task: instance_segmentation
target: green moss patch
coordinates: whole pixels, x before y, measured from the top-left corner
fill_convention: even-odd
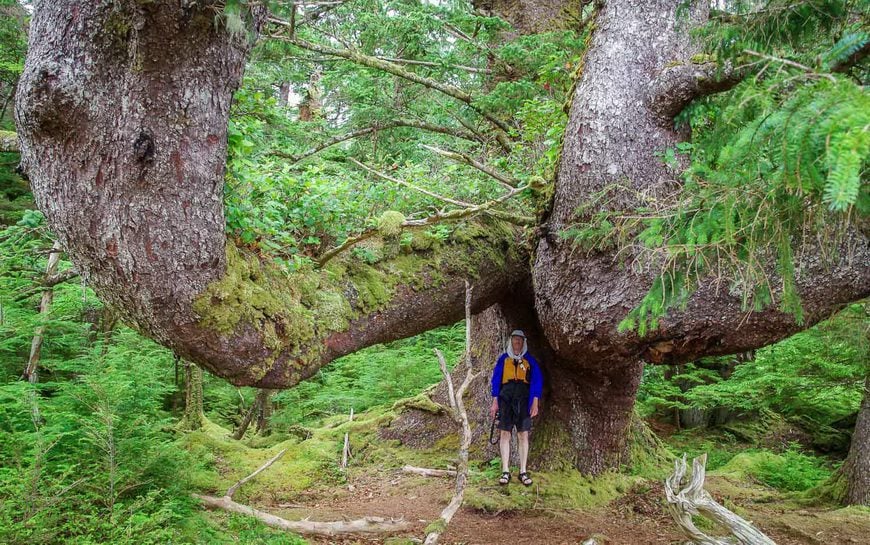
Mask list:
[[[516,473],[508,486],[497,485],[493,472],[477,473],[473,475],[465,496],[465,505],[488,512],[500,512],[536,508],[569,509],[586,509],[603,507],[627,492],[636,484],[645,480],[639,477],[622,474],[614,471],[606,472],[596,477],[585,477],[578,470],[569,469],[549,472],[537,472],[533,474],[534,484],[528,488],[516,483]]]
[[[451,275],[474,275],[482,261],[489,260],[503,264],[514,238],[514,231],[509,225],[494,220],[476,220],[455,225],[443,241],[409,253],[393,252],[387,257],[377,249],[385,247],[384,237],[366,242],[372,247],[366,254],[372,259],[361,259],[350,252],[335,258],[323,269],[305,268],[289,273],[272,263],[262,262],[257,255],[247,255],[230,243],[226,251],[227,270],[221,279],[210,284],[194,301],[193,307],[204,327],[228,336],[244,333],[246,327],[258,332],[271,353],[252,374],[256,377],[265,375],[278,355],[286,350],[295,355],[301,366],[317,359],[323,349],[321,340],[332,332],[345,330],[354,319],[385,308],[394,297],[398,286],[405,285],[413,289],[436,289]],[[385,214],[383,229],[392,233],[398,216]],[[412,239],[432,237],[414,232]],[[398,237],[390,235],[392,244],[398,248]]]

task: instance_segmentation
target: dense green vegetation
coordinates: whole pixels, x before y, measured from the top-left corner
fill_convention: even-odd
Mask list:
[[[362,413],[360,463],[448,458],[446,445],[432,453],[398,453],[371,439],[373,425],[391,417],[395,401],[415,396],[441,378],[432,347],[456,362],[464,348],[462,323],[359,352],[336,361],[296,388],[271,394],[272,411],[263,430],[250,429],[241,441],[230,440],[258,393],[206,376],[203,403],[206,420],[201,430],[189,432],[178,427],[184,408],[183,364],[172,353],[121,324],[78,276],[53,287],[54,301],[45,317],[38,312],[52,236],[16,168],[17,154],[0,155],[0,543],[302,543],[301,538],[265,528],[246,517],[203,512],[189,495],[191,491],[217,492],[285,446],[293,449],[261,491],[278,490],[291,474],[297,487],[344,482],[336,468],[346,412]],[[351,158],[387,175],[461,201],[483,203],[505,192],[493,178],[430,148],[483,157],[503,177],[528,188],[498,210],[519,220],[545,211],[566,121],[565,107],[590,30],[563,30],[501,43],[505,22],[469,12],[465,2],[412,3],[365,0],[331,9],[329,28],[364,54],[427,62],[412,69],[431,81],[448,81],[473,97],[469,102],[448,101],[434,91],[349,60],[321,56],[278,39],[257,45],[232,110],[225,200],[228,235],[241,247],[290,269],[306,266],[348,238],[378,226],[388,210],[416,220],[457,206],[366,173]],[[793,243],[805,235],[830,247],[870,211],[867,172],[870,126],[866,64],[841,72],[834,69],[868,41],[866,3],[815,0],[798,3],[773,2],[775,18],[749,17],[742,7],[705,30],[713,57],[758,71],[732,91],[693,103],[680,117],[692,130],[692,140],[662,154],[666,163],[686,162],[685,189],[674,201],[634,211],[606,210],[568,234],[593,249],[616,243],[641,246],[666,271],[643,304],[624,323],[645,332],[670,305],[682,302],[701,276],[716,270],[758,308],[776,301],[799,317],[800,303],[793,291]],[[783,492],[806,493],[826,481],[845,456],[870,359],[868,305],[858,302],[810,330],[744,357],[711,358],[674,368],[648,367],[638,397],[640,414],[660,430],[673,453],[709,454],[709,469]],[[593,482],[572,471],[541,476],[542,495],[494,495],[485,488],[498,469],[483,463],[474,467],[469,503],[491,511],[542,504],[547,508],[603,506],[649,476],[610,474]],[[5,101],[23,67],[25,14],[14,0],[0,0],[0,36],[0,130],[14,129]],[[505,118],[516,141],[509,154],[502,150],[483,114]],[[34,337],[43,336],[37,382],[21,380]],[[324,29],[312,24],[299,28],[300,38],[325,43]],[[754,257],[777,255],[777,278],[770,278]],[[352,131],[367,131],[302,158],[306,151]],[[231,2],[223,18],[244,29],[239,2]],[[681,430],[679,412],[701,415],[701,425]],[[443,239],[453,224],[438,224],[428,232]],[[362,245],[352,255],[364,262],[372,257]],[[745,58],[747,48],[767,57]],[[73,266],[62,258],[58,274]],[[445,131],[419,130],[422,123]]]

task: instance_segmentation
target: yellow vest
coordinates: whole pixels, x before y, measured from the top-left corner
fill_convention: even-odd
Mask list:
[[[507,357],[504,363],[501,384],[505,384],[511,381],[518,380],[530,385],[530,378],[531,370],[529,362],[525,358],[521,358],[519,362],[515,362],[513,358]]]

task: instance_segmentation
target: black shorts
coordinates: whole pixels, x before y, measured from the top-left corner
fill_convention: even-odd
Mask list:
[[[529,385],[522,383],[510,382],[502,386],[498,399],[499,414],[498,425],[498,430],[511,431],[515,426],[518,432],[527,432],[531,430],[532,420],[529,411]]]

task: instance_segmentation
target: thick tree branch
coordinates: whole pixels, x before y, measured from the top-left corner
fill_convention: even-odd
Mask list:
[[[474,133],[457,128],[443,126],[421,121],[409,119],[401,119],[358,129],[345,134],[335,136],[299,154],[292,154],[277,150],[270,152],[269,155],[290,159],[294,163],[316,154],[325,149],[342,142],[370,134],[395,128],[402,127],[416,128],[422,130],[443,134],[471,141],[478,142],[479,138]]]
[[[727,91],[743,80],[747,73],[746,68],[721,67],[714,62],[697,63],[689,62],[669,67],[662,71],[652,82],[648,96],[648,102],[651,110],[658,114],[662,119],[671,119],[675,116],[693,100],[700,97]]]
[[[462,318],[464,278],[477,275],[478,311],[500,298],[528,274],[526,251],[520,242],[520,233],[507,223],[481,217],[460,221],[445,240],[417,236],[409,254],[379,241],[369,262],[345,255],[323,269],[304,268],[292,273],[240,251],[226,239],[223,197],[228,117],[233,93],[240,80],[249,43],[214,24],[210,11],[197,4],[187,10],[171,0],[156,0],[153,8],[129,14],[144,69],[130,72],[104,36],[113,5],[60,0],[41,5],[32,18],[32,42],[16,99],[17,124],[24,166],[46,219],[77,269],[86,273],[97,295],[139,331],[173,349],[179,355],[236,384],[278,389],[293,386],[335,358],[374,344],[410,336]],[[74,8],[79,10],[79,22],[61,35],[55,31]],[[65,59],[92,58],[92,68],[83,73]],[[169,61],[159,54],[168,50],[176,52]]]

